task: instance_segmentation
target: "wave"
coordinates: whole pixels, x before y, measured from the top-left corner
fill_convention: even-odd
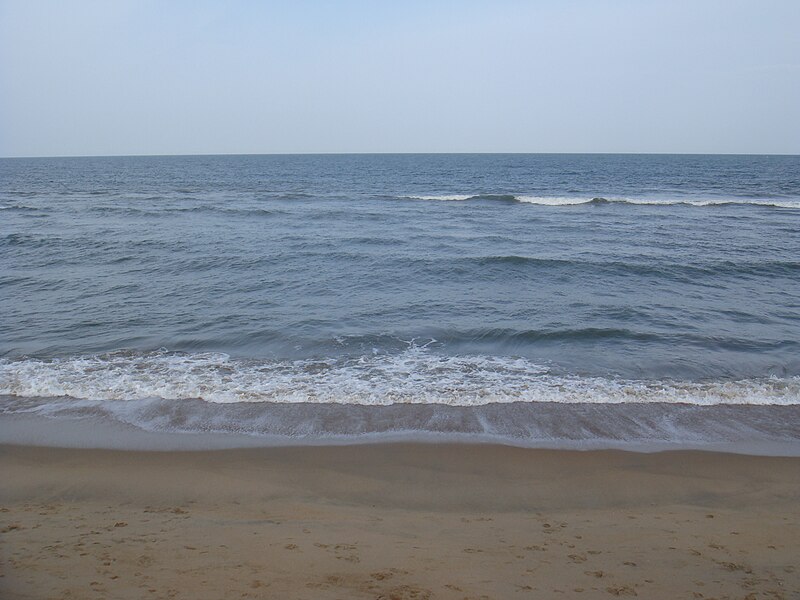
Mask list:
[[[456,194],[454,195],[417,195],[399,196],[399,198],[406,199],[440,201],[457,201],[480,200],[485,200],[507,202],[517,202],[519,198],[510,194],[488,194],[460,195]]]
[[[420,348],[434,353],[449,349],[457,353],[458,349],[469,348],[468,353],[479,352],[485,348],[492,348],[492,357],[499,358],[494,353],[503,349],[503,357],[517,349],[543,344],[556,344],[569,343],[576,346],[584,344],[608,343],[631,344],[641,343],[654,345],[675,346],[734,351],[774,351],[779,350],[791,352],[800,348],[800,342],[779,336],[763,339],[729,336],[709,336],[696,333],[673,331],[669,332],[645,331],[621,327],[583,327],[540,329],[521,329],[497,327],[484,327],[459,330],[431,328],[418,331],[412,339],[406,339],[390,334],[346,335],[321,343],[317,347],[321,353],[340,355],[359,355],[369,353],[399,353]],[[741,313],[740,318],[753,318],[749,313]]]
[[[270,208],[250,207],[235,208],[223,205],[207,205],[179,207],[142,207],[126,205],[117,206],[109,205],[92,207],[90,211],[102,214],[118,214],[132,216],[152,216],[198,214],[202,213],[249,217],[268,216],[280,214],[286,214],[284,210]]]
[[[739,351],[760,351],[783,350],[790,351],[800,346],[796,340],[779,338],[762,340],[724,336],[708,336],[682,332],[660,333],[634,330],[622,327],[586,327],[546,330],[523,330],[500,328],[475,329],[462,332],[436,332],[435,342],[450,345],[482,343],[511,347],[552,342],[591,343],[597,342],[618,343],[640,342],[644,343],[688,346]]]
[[[553,374],[550,368],[522,358],[505,356],[444,356],[436,353],[426,346],[413,345],[401,352],[390,354],[366,354],[355,357],[294,360],[256,360],[234,359],[223,353],[180,353],[163,350],[139,354],[129,351],[46,360],[34,359],[0,360],[0,395],[21,398],[70,398],[98,402],[109,402],[157,398],[172,401],[196,399],[215,404],[254,403],[295,404],[299,403],[380,406],[403,404],[469,406],[511,403],[605,404],[650,403],[705,405],[800,405],[800,377],[772,377],[756,379],[703,381],[635,380]],[[4,402],[0,412],[11,410]]]
[[[27,213],[36,213],[45,212],[40,208],[18,204],[14,204],[10,205],[0,205],[0,210]]]
[[[436,340],[447,343],[457,343],[481,341],[501,344],[525,342],[529,343],[541,341],[594,341],[598,340],[641,341],[659,341],[664,337],[651,333],[639,332],[624,328],[609,328],[585,327],[583,328],[570,328],[547,330],[522,330],[503,328],[489,328],[475,329],[456,333],[444,332],[436,336]]]
[[[467,201],[490,200],[558,207],[560,206],[605,205],[682,206],[708,207],[744,205],[774,208],[781,208],[800,209],[800,199],[777,200],[770,198],[728,198],[706,199],[661,199],[606,197],[539,196],[533,195],[490,194],[452,194],[448,195],[404,195],[397,198],[406,199],[436,201]]]
[[[768,276],[783,277],[796,277],[800,272],[800,260],[725,261],[665,262],[653,262],[645,263],[639,260],[597,260],[554,258],[509,254],[510,255],[466,256],[443,259],[417,259],[414,264],[427,269],[459,268],[464,269],[482,268],[505,269],[535,269],[541,272],[549,269],[556,270],[579,270],[596,277],[602,274],[620,274],[661,279],[669,279],[681,282],[698,284],[707,279],[712,280],[723,276],[734,277],[747,276],[764,277]]]
[[[408,199],[423,200],[453,201],[462,201],[474,199],[478,197],[471,195],[427,195],[429,196],[421,195],[410,195],[406,196],[400,196],[400,198]]]

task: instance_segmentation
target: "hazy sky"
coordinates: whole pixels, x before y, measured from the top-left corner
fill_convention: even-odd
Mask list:
[[[675,0],[311,1],[77,1],[0,0],[0,156],[139,154],[347,152],[669,152],[800,153],[800,0]]]

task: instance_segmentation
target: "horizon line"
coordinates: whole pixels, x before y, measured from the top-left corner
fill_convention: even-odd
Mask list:
[[[0,156],[0,160],[12,159],[50,159],[73,158],[158,158],[244,156],[356,156],[379,155],[395,156],[434,155],[610,155],[694,156],[784,156],[789,157],[800,156],[800,153],[777,152],[773,153],[723,152],[470,152],[466,151],[456,152],[399,152],[379,151],[377,152],[275,152],[211,153],[129,154],[92,154],[38,155],[6,155]]]

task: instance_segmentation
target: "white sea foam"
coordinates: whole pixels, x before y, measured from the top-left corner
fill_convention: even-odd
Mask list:
[[[522,358],[479,356],[443,356],[421,347],[412,347],[402,353],[369,355],[351,359],[276,361],[237,360],[220,353],[181,354],[163,351],[140,354],[125,352],[45,361],[30,359],[0,361],[0,395],[22,397],[66,397],[102,401],[160,398],[171,400],[198,398],[211,403],[329,403],[366,405],[417,404],[442,404],[454,406],[476,406],[496,403],[537,402],[614,404],[621,403],[684,403],[698,405],[735,404],[766,405],[800,405],[800,377],[705,382],[645,381],[555,375],[547,368]]]
[[[409,195],[404,197],[404,198],[420,200],[428,200],[451,201],[461,201],[468,200],[475,197],[472,195]]]
[[[529,196],[523,195],[521,196],[515,196],[517,201],[524,203],[552,206],[568,206],[586,204],[591,203],[595,198],[569,197],[558,197],[536,196]]]
[[[800,200],[753,199],[738,199],[734,200],[728,199],[702,199],[698,200],[688,200],[680,202],[660,201],[652,201],[651,204],[676,204],[681,203],[696,206],[715,206],[735,204],[742,205],[752,205],[781,208],[800,208]],[[634,203],[646,203],[644,202],[631,202]]]
[[[575,206],[589,204],[622,204],[656,206],[668,206],[681,205],[702,207],[732,205],[750,205],[781,208],[800,209],[800,199],[740,198],[685,198],[679,199],[649,198],[605,197],[584,197],[490,194],[455,194],[451,195],[407,195],[402,198],[435,201],[463,201],[498,198],[511,200],[522,203],[546,206]]]

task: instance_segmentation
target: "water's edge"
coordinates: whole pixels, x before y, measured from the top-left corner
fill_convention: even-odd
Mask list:
[[[583,450],[614,449],[644,452],[671,450],[704,450],[756,455],[800,456],[800,406],[703,406],[664,404],[598,405],[545,403],[532,405],[523,403],[469,407],[434,405],[353,406],[304,404],[212,405],[197,400],[197,406],[181,406],[168,417],[145,423],[118,414],[93,414],[51,417],[34,414],[0,414],[0,444],[131,450],[201,450],[250,447],[339,445],[399,442],[442,443],[493,443],[520,447]],[[137,416],[141,418],[149,408],[140,403]],[[149,410],[164,410],[151,404]]]

